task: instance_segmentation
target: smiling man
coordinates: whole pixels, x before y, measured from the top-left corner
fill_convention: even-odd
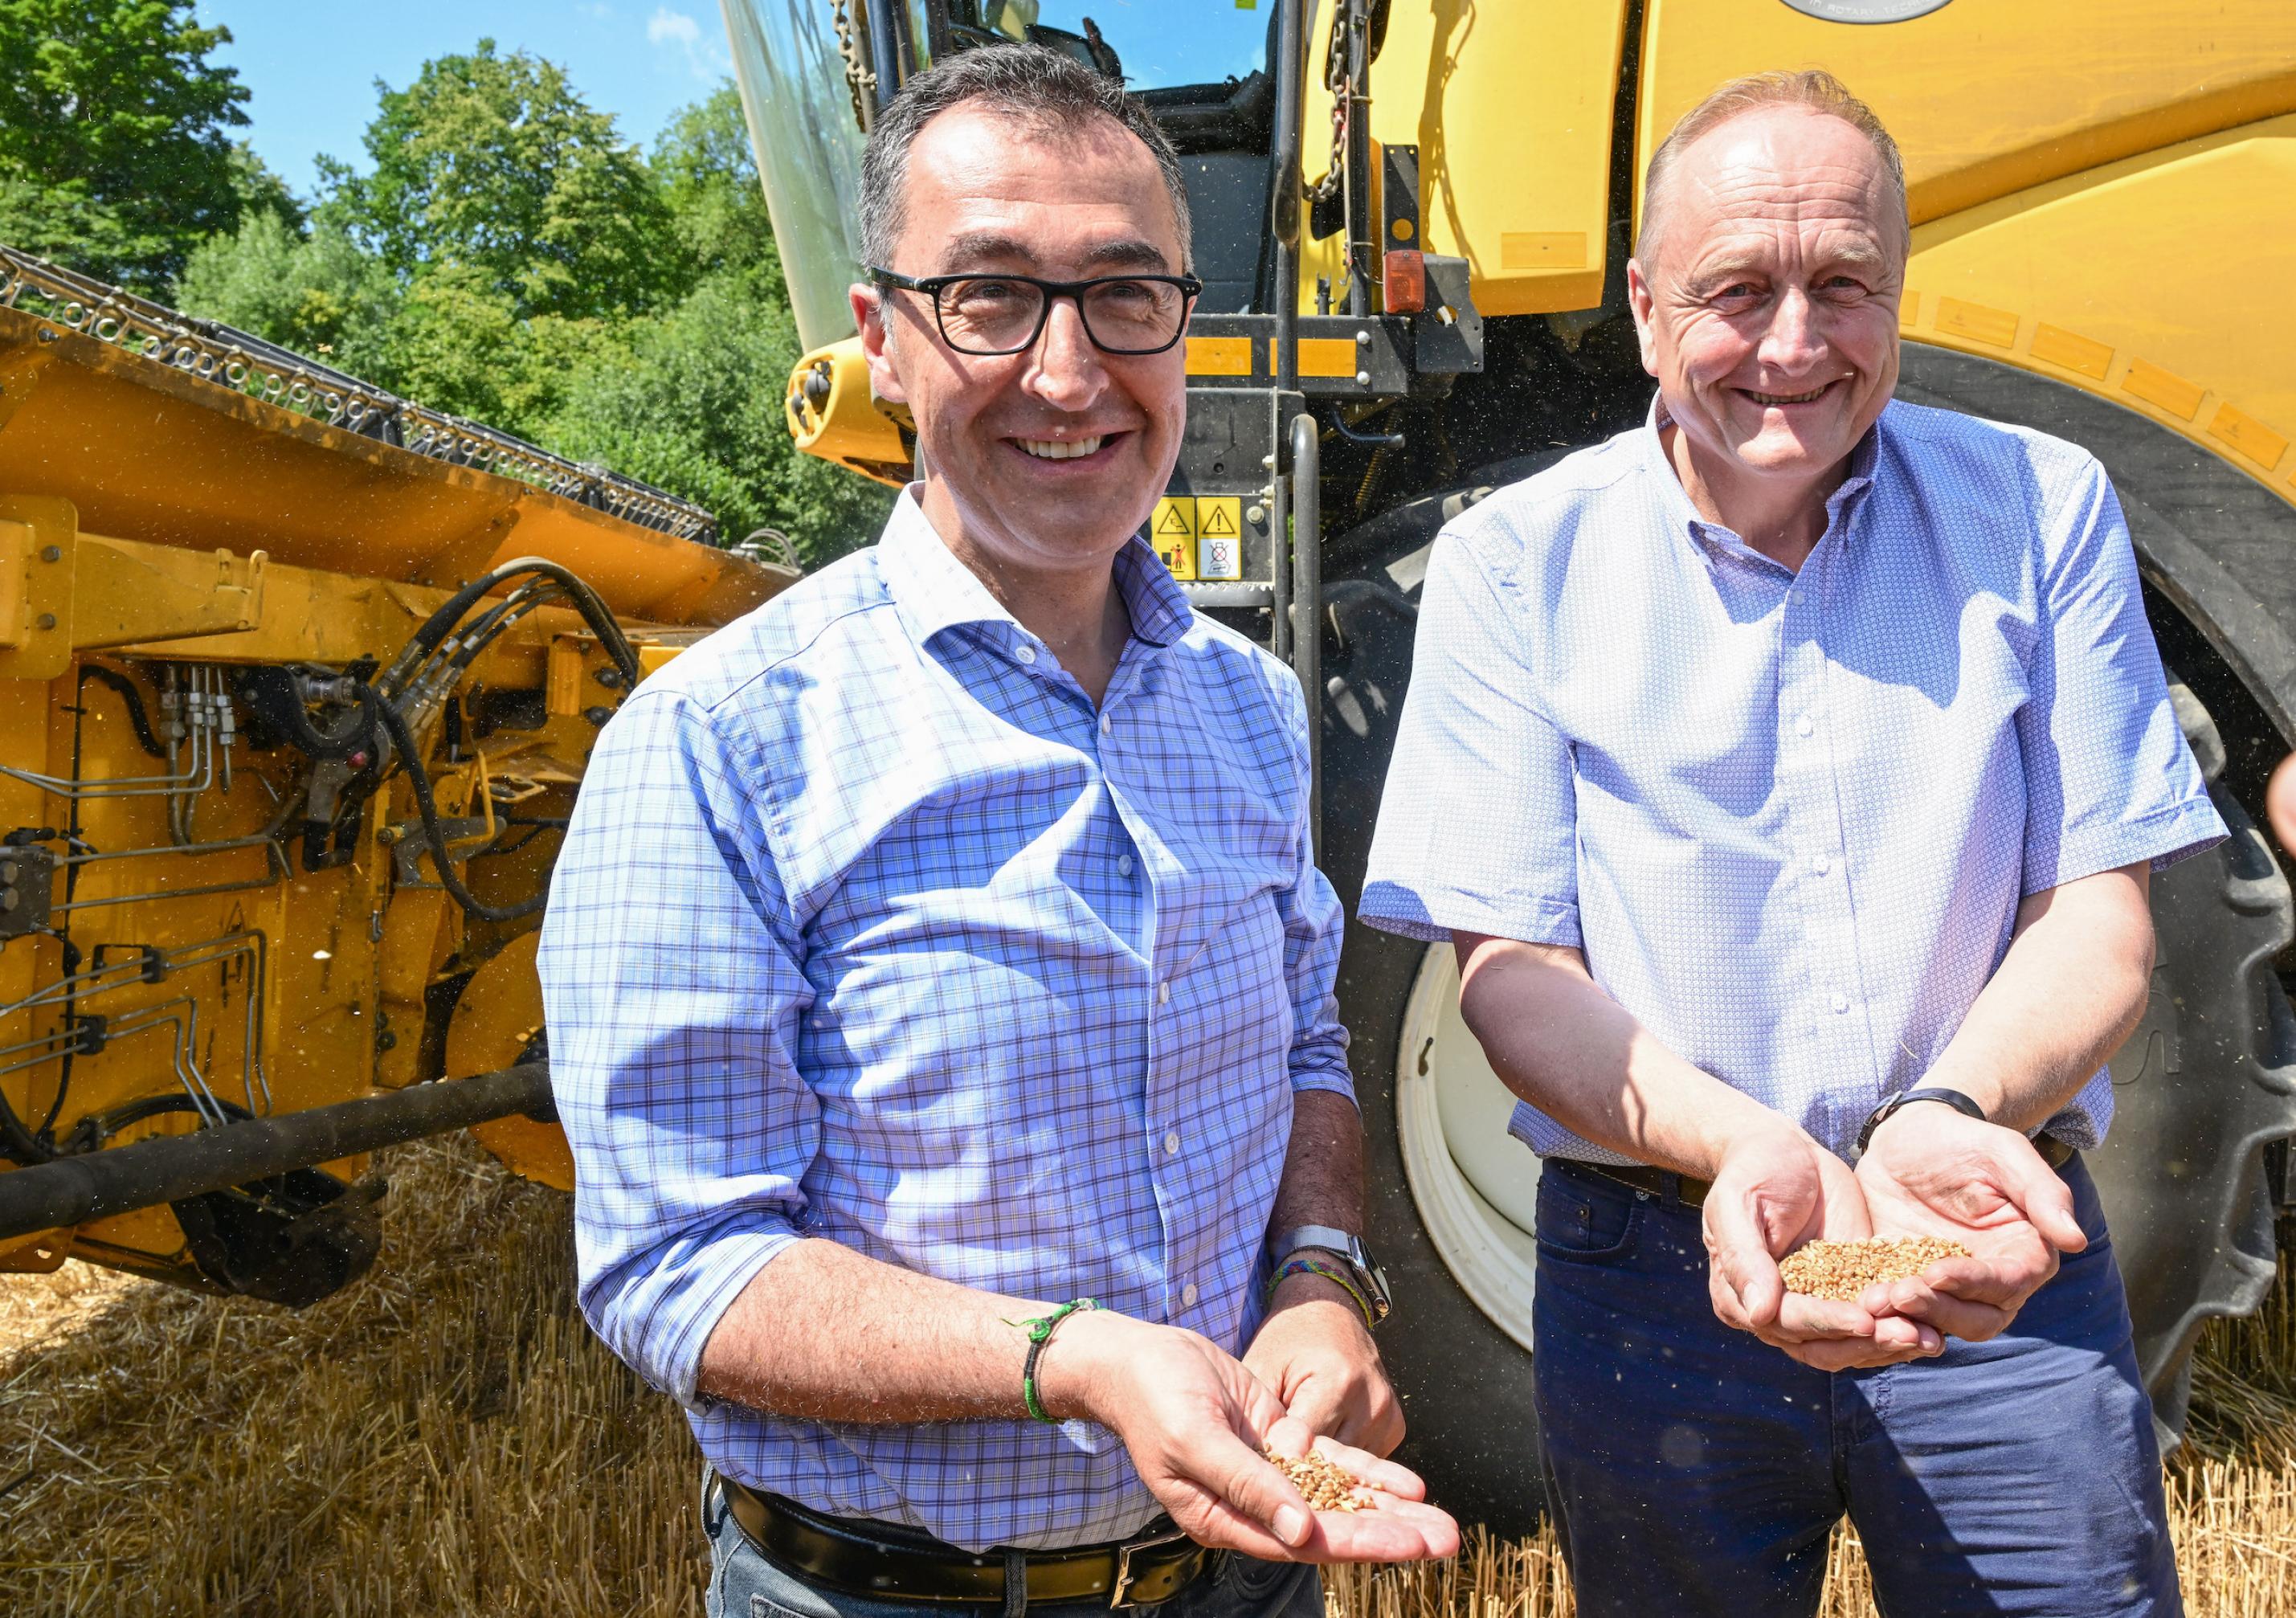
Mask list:
[[[1385,1455],[1403,1426],[1368,1331],[1386,1299],[1360,1251],[1360,1134],[1332,990],[1342,921],[1309,850],[1304,702],[1283,665],[1192,611],[1139,532],[1177,458],[1184,419],[1188,228],[1177,157],[1114,82],[1046,50],[1015,45],[963,53],[913,79],[878,119],[866,151],[860,221],[873,280],[852,292],[876,390],[913,414],[920,469],[876,546],[827,568],[652,678],[603,734],[554,880],[542,957],[558,1106],[576,1157],[583,1307],[611,1347],[685,1407],[708,1460],[712,1614],[881,1618],[964,1610],[1070,1614],[1161,1603],[1184,1618],[1321,1617],[1316,1562],[1448,1555],[1456,1528]],[[1261,1448],[1298,1455],[1310,1441],[1384,1494],[1376,1511],[1315,1513]]]
[[[1520,1097],[1513,1129],[1540,1155],[1534,1371],[1554,1512],[1585,1614],[1805,1614],[1816,1611],[1830,1529],[1846,1510],[1859,1530],[1885,1612],[2170,1614],[2179,1609],[2152,1426],[2120,1280],[2081,1152],[2100,1143],[2113,1112],[2105,1060],[2137,1023],[2151,975],[2148,871],[2224,835],[2169,707],[2120,510],[2095,460],[2044,435],[1891,402],[1909,226],[1898,156],[1874,115],[1825,74],[1806,71],[1734,82],[1687,115],[1652,159],[1628,294],[1657,393],[1647,423],[1491,497],[1445,530],[1425,580],[1414,674],[1362,903],[1372,924],[1455,947],[1467,1023]],[[1787,1294],[1778,1261],[1809,1238],[1943,1236],[1969,1252],[1846,1302]]]

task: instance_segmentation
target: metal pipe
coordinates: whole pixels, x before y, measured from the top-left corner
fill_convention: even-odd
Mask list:
[[[1348,314],[1359,318],[1370,313],[1369,285],[1378,251],[1372,237],[1371,213],[1372,168],[1369,122],[1367,9],[1365,0],[1340,0],[1346,7],[1347,96],[1343,181],[1349,265]]]
[[[1293,623],[1291,661],[1302,686],[1306,704],[1311,776],[1309,812],[1311,833],[1318,858],[1321,851],[1320,784],[1321,725],[1324,694],[1321,672],[1320,453],[1317,423],[1312,414],[1302,411],[1290,423],[1294,540],[1293,552]]]
[[[0,1173],[0,1240],[92,1221],[261,1179],[429,1135],[440,1134],[518,1113],[543,1113],[552,1104],[547,1064],[529,1064],[473,1078],[418,1084],[398,1091],[273,1117],[236,1122]]]
[[[1270,221],[1278,245],[1275,259],[1273,372],[1279,392],[1297,392],[1298,250],[1302,195],[1300,174],[1303,58],[1302,0],[1279,0],[1274,150],[1272,155]]]
[[[894,15],[895,7],[905,0],[865,0],[865,19],[871,71],[873,77],[875,104],[879,112],[888,106],[898,91],[900,80],[900,56]]]

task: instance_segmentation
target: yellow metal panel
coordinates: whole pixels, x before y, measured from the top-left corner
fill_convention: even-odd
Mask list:
[[[1915,222],[1940,218],[1981,201],[2180,141],[2296,110],[2296,6],[2284,0],[1957,0],[1914,21],[1858,27],[1813,18],[1774,0],[1648,0],[1639,112],[1637,182],[1649,153],[1686,110],[1723,80],[1759,70],[1820,65],[1834,72],[1876,111],[1905,152]]]
[[[1343,339],[1298,339],[1297,343],[1299,374],[1304,377],[1342,378],[1354,376],[1358,369],[1357,347],[1353,341]],[[1274,366],[1275,341],[1270,339],[1271,370]]]
[[[1192,375],[1236,376],[1247,377],[1252,374],[1251,340],[1244,336],[1190,337],[1185,341],[1186,371]]]
[[[74,554],[74,647],[86,649],[248,630],[260,622],[266,554],[235,559],[227,548],[210,554],[82,535]]]
[[[1377,143],[1418,146],[1424,251],[1467,259],[1476,307],[1486,316],[1588,308],[1600,301],[1607,222],[1611,132],[1626,11],[1625,0],[1393,0],[1382,50],[1371,72],[1371,133]],[[1325,170],[1332,101],[1323,84],[1332,0],[1319,0],[1311,26],[1303,160],[1311,183]],[[1302,307],[1311,308],[1317,275],[1341,285],[1343,245],[1338,236],[1301,243]]]
[[[1938,311],[1909,334],[2022,364],[2145,413],[2254,473],[2280,472],[2269,484],[2287,498],[2296,429],[2296,318],[2289,311],[2289,289],[2296,284],[2296,115],[2182,144],[2033,188],[1916,229],[1908,282],[1926,291]],[[2018,317],[2028,335],[2005,349],[1943,316],[1955,303]]]

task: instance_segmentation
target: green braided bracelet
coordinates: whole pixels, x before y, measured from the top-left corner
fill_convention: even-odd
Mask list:
[[[1096,1300],[1085,1296],[1061,1306],[1046,1316],[1022,1320],[1007,1320],[1004,1324],[1026,1328],[1029,1343],[1023,1370],[1022,1387],[1024,1406],[1031,1419],[1047,1425],[1058,1425],[1055,1419],[1046,1413],[1041,1402],[1037,1377],[1039,1356],[1056,1327],[1071,1314],[1101,1309]]]

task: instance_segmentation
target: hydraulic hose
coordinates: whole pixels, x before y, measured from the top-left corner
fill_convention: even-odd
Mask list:
[[[440,883],[467,914],[485,921],[504,923],[537,914],[547,904],[548,888],[514,904],[498,907],[487,904],[472,894],[455,870],[447,851],[447,842],[438,815],[432,786],[410,727],[389,699],[377,698],[373,705],[400,756],[415,795],[418,809]]]

